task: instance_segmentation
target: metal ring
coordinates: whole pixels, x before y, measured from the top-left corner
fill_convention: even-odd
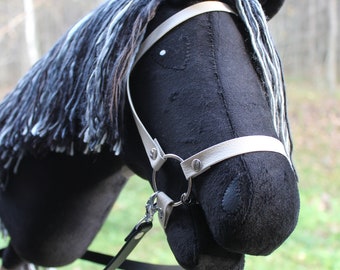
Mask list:
[[[180,200],[174,203],[173,202],[173,207],[176,207],[186,203],[188,201],[191,194],[192,186],[192,177],[190,177],[187,179],[188,183],[188,187],[186,192],[182,194]],[[165,159],[166,162],[168,159],[174,159],[180,162],[180,163],[184,161],[182,158],[174,154],[166,154],[162,157]],[[153,170],[152,177],[152,185],[155,192],[159,191],[157,185],[156,177],[157,171],[155,170]]]

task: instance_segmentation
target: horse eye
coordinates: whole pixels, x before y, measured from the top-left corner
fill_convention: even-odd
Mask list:
[[[160,56],[165,56],[167,52],[166,50],[161,50],[159,53]]]
[[[190,41],[188,37],[184,35],[177,37],[171,37],[165,36],[159,43],[154,46],[153,50],[150,51],[150,54],[153,60],[154,61],[163,68],[168,69],[182,70],[185,69],[189,60],[190,52]]]

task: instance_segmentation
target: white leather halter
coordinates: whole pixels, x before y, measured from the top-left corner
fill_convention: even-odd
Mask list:
[[[222,161],[242,154],[254,152],[265,151],[280,153],[289,160],[283,144],[277,139],[273,137],[259,135],[240,137],[222,142],[205,149],[194,155],[185,159],[185,160],[174,154],[165,154],[156,138],[153,139],[141,121],[134,107],[130,92],[129,79],[127,82],[127,92],[128,98],[132,112],[134,118],[146,152],[153,170],[153,185],[155,190],[157,190],[156,179],[156,173],[169,158],[175,159],[179,161],[186,179],[188,180],[188,190],[180,200],[184,201],[189,198],[193,178],[201,174],[207,170],[212,166]],[[158,26],[145,40],[142,44],[134,64],[162,37],[176,26],[191,18],[204,13],[216,11],[231,13],[235,13],[229,6],[221,2],[215,1],[206,1],[191,6],[177,13]],[[182,202],[177,202],[178,206]]]

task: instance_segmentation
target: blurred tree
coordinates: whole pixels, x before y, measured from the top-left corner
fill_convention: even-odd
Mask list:
[[[33,3],[33,0],[23,0],[24,11],[25,15],[25,33],[27,49],[29,61],[29,64],[32,65],[39,59],[40,53],[39,55],[38,42],[38,38],[36,32],[36,26],[35,11]]]
[[[332,91],[336,89],[337,83],[337,27],[338,23],[337,8],[337,1],[339,0],[329,0],[328,16],[329,20],[329,32],[328,36],[327,63],[326,69],[327,79],[328,88]]]
[[[10,91],[21,76],[25,73],[35,60],[47,52],[60,36],[64,34],[69,28],[90,11],[99,5],[103,0],[82,1],[80,0],[60,0],[56,1],[50,0],[0,0],[0,66],[1,70],[0,75],[0,91]]]
[[[282,11],[270,22],[270,26],[279,51],[282,57],[286,75],[298,79],[303,79],[311,81],[318,86],[323,88],[334,89],[340,82],[339,78],[340,74],[339,66],[340,58],[340,36],[337,32],[340,8],[339,0],[320,1],[318,0],[286,0]]]

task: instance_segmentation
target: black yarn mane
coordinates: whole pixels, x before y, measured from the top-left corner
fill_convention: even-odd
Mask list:
[[[152,18],[160,0],[141,0],[135,1],[117,0],[107,2],[94,11],[69,30],[44,57],[35,64],[31,69],[19,82],[15,89],[0,103],[0,164],[2,168],[8,169],[16,166],[24,154],[28,152],[40,155],[50,151],[65,153],[71,155],[76,151],[81,151],[85,153],[100,152],[103,145],[107,145],[112,151],[119,153],[120,144],[118,126],[119,105],[121,101],[121,96],[136,53],[143,38],[146,26]]]

